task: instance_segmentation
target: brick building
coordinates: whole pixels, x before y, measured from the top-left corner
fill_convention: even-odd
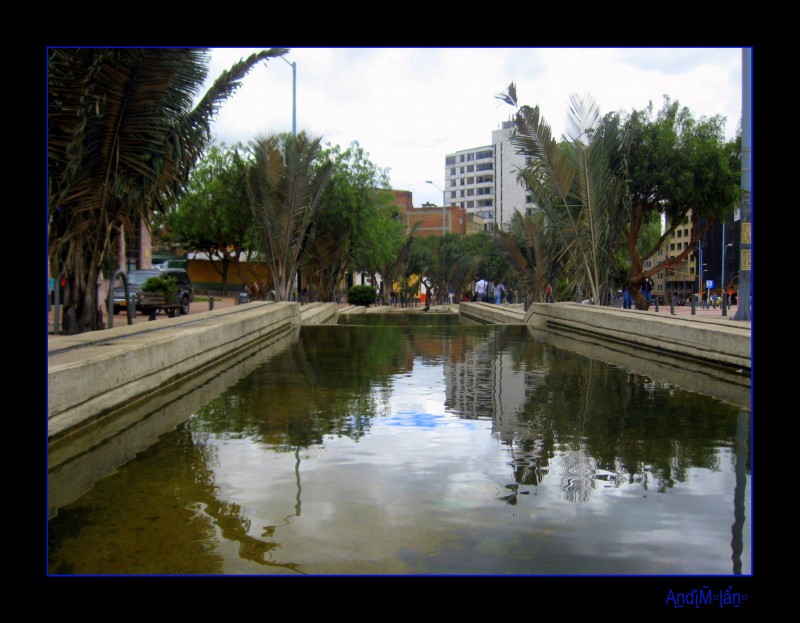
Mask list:
[[[418,236],[436,235],[441,236],[443,232],[459,234],[463,236],[483,231],[483,219],[477,214],[472,214],[460,206],[452,205],[444,207],[427,204],[422,207],[413,207],[412,195],[411,191],[391,190],[394,197],[393,204],[400,208],[409,229],[417,223],[420,223],[416,232]]]

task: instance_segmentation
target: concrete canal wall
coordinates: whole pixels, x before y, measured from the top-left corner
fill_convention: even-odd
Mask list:
[[[255,302],[244,305],[175,318],[163,318],[156,321],[70,336],[50,336],[48,343],[48,436],[52,440],[138,400],[146,398],[211,366],[215,366],[260,342],[278,337],[304,324],[327,324],[336,322],[337,305],[319,303],[303,306],[296,303]]]
[[[574,333],[593,336],[602,340],[634,345],[639,347],[747,372],[751,369],[751,328],[749,322],[740,322],[725,318],[712,319],[687,316],[675,316],[647,311],[629,310],[572,303],[534,303],[529,306],[524,322],[529,325],[567,330]]]
[[[525,312],[522,304],[504,305],[499,305],[483,302],[461,302],[459,305],[459,312],[462,317],[484,324],[521,324],[525,323]]]

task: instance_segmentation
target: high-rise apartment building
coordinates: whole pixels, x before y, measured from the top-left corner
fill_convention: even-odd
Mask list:
[[[447,204],[461,207],[471,213],[478,213],[484,220],[486,230],[490,231],[497,228],[507,229],[515,212],[532,215],[537,208],[529,192],[517,179],[517,172],[527,164],[526,157],[517,153],[511,141],[513,122],[508,120],[492,133],[492,144],[447,154],[445,161],[445,188]]]

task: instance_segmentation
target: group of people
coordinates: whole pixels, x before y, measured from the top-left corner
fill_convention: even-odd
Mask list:
[[[500,278],[496,278],[491,282],[481,277],[476,283],[475,290],[475,300],[482,302],[493,302],[499,305],[510,300],[513,294],[508,287],[501,282]]]

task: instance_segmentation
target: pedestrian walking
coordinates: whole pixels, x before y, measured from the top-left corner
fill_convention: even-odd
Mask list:
[[[476,288],[477,300],[483,302],[487,301],[489,283],[484,279],[480,278],[476,284]]]
[[[505,286],[501,282],[499,278],[495,278],[494,283],[493,291],[494,299],[495,304],[499,305],[502,304],[505,293]]]

